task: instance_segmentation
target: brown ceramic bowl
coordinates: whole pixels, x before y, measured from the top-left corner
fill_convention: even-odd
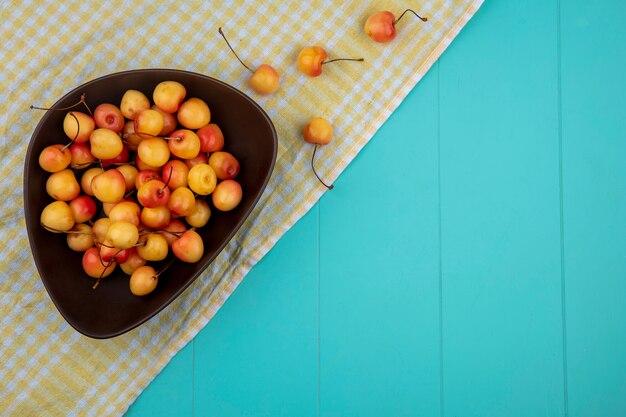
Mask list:
[[[243,187],[243,199],[237,208],[229,212],[220,212],[214,209],[209,223],[198,231],[203,238],[205,249],[204,256],[198,263],[189,264],[176,260],[159,278],[159,284],[154,292],[144,297],[136,297],[129,291],[129,279],[118,267],[114,273],[102,281],[96,290],[92,289],[95,280],[87,276],[82,269],[82,253],[73,252],[66,244],[66,235],[48,232],[40,226],[40,215],[44,207],[52,201],[44,189],[49,174],[38,165],[38,157],[43,148],[49,145],[69,142],[61,127],[66,111],[47,111],[41,119],[32,136],[25,160],[24,175],[24,198],[26,225],[34,259],[44,285],[57,308],[70,325],[83,334],[95,338],[110,338],[131,330],[155,315],[182,293],[216,257],[243,223],[259,199],[272,173],[277,151],[277,137],[273,124],[265,112],[250,98],[238,90],[218,80],[199,74],[177,70],[159,69],[142,69],[111,74],[86,83],[68,93],[55,104],[53,108],[65,107],[78,101],[82,93],[86,93],[86,100],[93,110],[97,104],[108,102],[119,105],[123,93],[129,89],[138,89],[151,98],[154,87],[161,81],[176,80],[187,88],[187,97],[199,97],[207,102],[212,112],[211,120],[221,127],[225,137],[225,149],[235,155],[241,164],[241,170],[237,179]],[[79,182],[82,171],[76,171]],[[40,115],[33,112],[33,118]]]

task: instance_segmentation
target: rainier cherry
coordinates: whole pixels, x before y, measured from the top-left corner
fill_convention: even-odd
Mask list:
[[[67,168],[70,164],[72,160],[72,154],[70,149],[66,146],[59,144],[46,146],[39,156],[39,164],[46,172],[57,172]]]
[[[314,159],[318,146],[322,145],[327,145],[331,140],[333,136],[333,129],[331,124],[326,119],[320,118],[313,118],[308,122],[303,131],[303,137],[306,142],[316,145],[315,146],[311,160],[311,166],[315,175],[322,184],[329,189],[333,189],[333,185],[328,185],[320,178],[315,169],[314,164]]]
[[[221,28],[221,26],[218,30],[220,34],[224,39],[230,49],[242,65],[252,73],[252,75],[248,81],[253,90],[260,94],[265,95],[273,94],[278,88],[280,83],[280,79],[278,74],[272,66],[265,64],[261,65],[254,71],[243,62],[236,53],[228,41]]]
[[[299,54],[297,60],[299,70],[305,74],[314,77],[319,76],[322,72],[322,65],[337,61],[364,61],[364,58],[340,58],[329,60],[325,60],[328,56],[325,50],[318,46],[306,46]]]
[[[214,152],[222,150],[224,143],[224,136],[221,130],[218,125],[214,124],[209,124],[199,129],[196,133],[199,138],[201,145],[200,152]]]
[[[133,120],[140,114],[142,110],[150,109],[150,102],[148,98],[140,91],[131,89],[126,91],[123,96],[120,105],[120,109],[125,118]]]
[[[73,227],[75,223],[71,208],[69,206],[65,201],[54,201],[45,207],[41,214],[40,221],[41,225],[48,230],[54,232],[60,232],[69,231]]]
[[[191,229],[184,232],[181,237],[176,240],[172,243],[172,251],[177,258],[184,262],[191,263],[198,262],[202,257],[204,253],[204,247],[202,238],[198,233]]]
[[[94,113],[94,117],[95,125],[99,128],[107,128],[116,132],[121,132],[124,126],[125,122],[124,116],[118,107],[109,103],[102,103],[95,108]]]
[[[428,18],[419,16],[416,12],[411,9],[407,9],[396,19],[392,12],[386,11],[381,11],[373,14],[367,19],[364,26],[364,30],[368,37],[377,42],[381,43],[385,43],[389,42],[395,38],[397,33],[395,26],[407,12],[410,12],[426,23],[427,19]]]
[[[174,81],[163,81],[156,86],[153,92],[153,100],[158,108],[167,113],[174,113],[178,111],[179,107],[186,95],[186,89],[181,83]]]
[[[240,202],[242,198],[242,190],[241,186],[236,180],[228,179],[217,184],[212,194],[212,201],[215,208],[221,211],[229,211],[234,209]]]
[[[129,283],[131,293],[137,296],[143,296],[149,294],[156,288],[158,281],[158,274],[152,266],[143,265],[138,267],[132,272]]]

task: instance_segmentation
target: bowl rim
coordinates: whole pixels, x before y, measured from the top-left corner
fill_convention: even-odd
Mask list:
[[[144,68],[127,70],[106,74],[90,80],[72,89],[56,101],[42,116],[30,137],[25,157],[23,172],[23,193],[24,215],[29,244],[39,277],[43,284],[45,289],[56,308],[68,324],[80,333],[94,339],[107,339],[122,335],[140,326],[157,315],[168,306],[186,290],[196,280],[224,249],[238,231],[254,209],[261,197],[265,192],[274,170],[278,148],[278,138],[274,124],[263,108],[247,94],[225,82],[207,75],[186,70],[166,68]],[[28,187],[30,166],[35,163],[32,156],[34,144],[33,138],[37,136],[53,110],[69,97],[77,93],[89,85],[112,78],[137,73],[150,73],[181,74],[199,77],[222,86],[238,95],[257,109],[270,128],[273,146],[273,151],[268,173],[263,181],[260,192],[254,199],[250,207],[244,216],[240,219],[208,261],[205,267],[193,274],[186,284],[182,286],[166,299],[164,303],[147,316],[133,323],[115,331],[103,332],[94,332],[77,324],[72,320],[51,291],[46,280],[42,278],[39,260],[34,254],[35,241],[31,230],[27,225],[33,221],[30,217],[30,201],[26,198]]]

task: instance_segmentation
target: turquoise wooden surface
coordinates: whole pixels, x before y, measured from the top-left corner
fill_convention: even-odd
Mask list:
[[[281,239],[275,248],[257,265],[206,328],[180,352],[131,407],[126,416],[622,416],[626,414],[626,124],[626,32],[622,23],[626,5],[623,1],[535,0],[524,2],[488,0],[455,41],[319,203]]]

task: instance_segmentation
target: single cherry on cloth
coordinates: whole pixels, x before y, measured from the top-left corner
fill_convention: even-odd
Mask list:
[[[252,75],[248,81],[253,90],[260,94],[265,95],[273,94],[279,88],[280,78],[278,74],[274,68],[267,64],[262,64],[254,71],[241,60],[232,47],[226,37],[221,27],[217,29],[218,31],[225,41],[230,49],[242,65],[252,73]]]
[[[328,56],[327,52],[320,46],[307,46],[299,53],[297,61],[299,70],[305,74],[314,77],[321,75],[322,71],[322,66],[326,64],[338,61],[354,61],[361,62],[365,60],[362,58],[339,58],[328,60],[326,60]]]
[[[333,136],[333,129],[331,124],[325,118],[316,117],[309,121],[304,128],[303,133],[303,139],[307,142],[315,145],[311,161],[311,167],[316,177],[324,186],[330,190],[334,188],[333,184],[328,185],[323,181],[317,173],[314,166],[314,160],[318,146],[323,146],[329,144]]]
[[[376,42],[385,43],[392,41],[397,36],[396,25],[403,17],[409,11],[425,23],[429,19],[421,16],[411,9],[406,9],[396,20],[394,14],[389,11],[380,11],[375,13],[368,18],[365,23],[364,28],[366,35]]]

